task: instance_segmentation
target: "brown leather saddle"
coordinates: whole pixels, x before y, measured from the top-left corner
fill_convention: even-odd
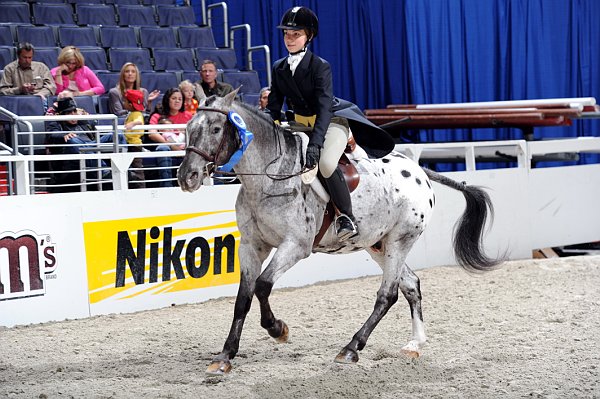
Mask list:
[[[345,150],[338,162],[338,166],[341,170],[344,176],[350,192],[353,192],[358,186],[360,179],[357,169],[347,156],[346,153],[351,153],[356,146],[356,143],[351,135]],[[314,239],[313,248],[315,248],[319,243],[327,230],[333,222],[335,216],[338,212],[330,199],[325,210],[321,227]],[[320,173],[318,176],[324,188],[328,189]]]

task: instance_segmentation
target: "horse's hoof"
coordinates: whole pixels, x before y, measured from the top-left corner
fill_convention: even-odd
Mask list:
[[[226,374],[230,372],[232,368],[232,366],[229,360],[215,360],[210,364],[206,370],[206,374],[212,376],[221,376]]]
[[[401,351],[404,355],[410,358],[419,358],[421,354],[420,350],[419,345],[413,342],[410,342],[402,348]]]
[[[286,343],[288,342],[289,334],[289,329],[287,325],[282,321],[281,320],[282,327],[282,331],[280,336],[276,338],[275,338],[278,343]]]
[[[335,361],[336,363],[349,364],[357,363],[359,359],[358,353],[352,350],[345,348],[336,356]]]

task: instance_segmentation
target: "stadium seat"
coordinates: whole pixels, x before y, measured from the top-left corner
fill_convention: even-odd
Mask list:
[[[177,42],[175,32],[170,27],[143,26],[139,28],[139,34],[141,47],[154,48],[173,48],[177,47]]]
[[[94,70],[108,70],[108,66],[106,54],[105,50],[101,47],[79,47],[80,52],[84,56],[85,60],[85,65]]]
[[[17,35],[17,39],[19,43],[25,42],[29,42],[35,46],[46,47],[52,47],[57,46],[57,41],[55,36],[54,29],[50,26],[44,26],[22,25],[16,27]]]
[[[88,113],[92,114],[96,114],[97,112],[95,101],[93,96],[75,96],[74,99],[78,107],[83,109],[87,111]]]
[[[137,65],[138,69],[141,71],[149,71],[153,70],[151,60],[149,49],[145,48],[110,48],[108,51],[112,71],[119,71],[124,63],[128,62],[132,62]]]
[[[33,60],[38,61],[43,63],[51,69],[57,66],[57,58],[61,51],[60,47],[53,46],[55,47],[36,47],[35,50]]]
[[[0,96],[0,106],[20,116],[40,116],[44,114],[44,110],[41,97],[33,95],[9,95],[7,96]]]
[[[11,26],[7,25],[0,25],[0,46],[14,46],[15,42]]]
[[[0,46],[0,69],[2,69],[8,64],[16,59],[16,57],[14,47],[10,46]]]
[[[33,22],[38,25],[75,25],[73,9],[69,4],[61,3],[35,3],[32,5],[33,11]]]
[[[81,47],[82,46],[94,47],[98,46],[96,35],[94,28],[90,26],[59,26],[57,30],[58,32],[58,41],[61,47],[69,46],[69,45]]]
[[[257,93],[261,90],[261,86],[257,71],[250,70],[252,71],[223,71],[221,76],[224,82],[232,85],[234,89],[240,87],[239,92],[244,94],[249,93]]]
[[[117,5],[117,11],[119,19],[119,26],[157,26],[156,21],[154,7],[150,6],[136,5]]]
[[[252,106],[258,106],[258,102],[260,97],[260,93],[244,93],[242,96],[242,100],[243,102]]]
[[[210,27],[185,26],[181,26],[177,28],[180,47],[185,48],[196,48],[200,47],[207,48],[216,48],[216,46],[212,30]]]
[[[108,94],[105,94],[98,96],[98,113],[101,114],[111,114],[109,107],[109,98]],[[107,90],[108,92],[108,87]]]
[[[129,47],[138,47],[138,44],[135,29],[132,27],[106,26],[101,26],[99,29],[100,45],[105,48],[116,47],[120,47],[124,48]]]
[[[157,5],[156,7],[158,19],[158,26],[174,26],[191,25],[195,25],[195,17],[193,9],[191,6],[181,6],[161,5]]]
[[[112,2],[116,5],[140,5],[140,2],[137,0],[112,0]]]
[[[193,83],[200,80],[200,75],[198,71],[183,71],[181,75],[181,81],[186,80],[188,80]]]
[[[150,92],[157,89],[164,93],[170,88],[178,87],[178,81],[177,76],[175,72],[155,72],[145,71],[141,73],[141,77],[142,87],[146,88]]]
[[[96,70],[96,74],[99,79],[102,83],[105,88],[107,94],[109,90],[113,88],[118,84],[119,80],[120,73],[119,72],[97,71]]]
[[[194,60],[194,54],[192,49],[175,48],[165,49],[158,48],[160,49],[152,49],[155,64],[153,69],[157,71],[170,70],[177,70],[196,71],[196,66]]]
[[[212,60],[217,64],[217,68],[225,70],[228,69],[237,70],[237,58],[234,49],[226,48],[196,48],[195,50],[198,66],[200,66],[204,60]]]
[[[77,22],[79,26],[92,25],[113,26],[117,25],[115,10],[113,6],[108,4],[77,4],[76,7]]]
[[[176,0],[142,0],[142,4],[147,5],[176,5]]]
[[[29,8],[29,4],[25,2],[15,2],[11,3],[2,3],[2,11],[0,14],[0,23],[31,23],[32,21]]]

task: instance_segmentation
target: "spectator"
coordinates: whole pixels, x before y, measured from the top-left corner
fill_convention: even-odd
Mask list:
[[[165,117],[175,124],[185,124],[194,116],[185,110],[183,103],[183,97],[179,88],[170,88],[165,94],[162,100],[162,113],[154,113],[150,118],[149,124],[154,125],[158,124],[160,118]],[[159,173],[159,177],[161,180],[160,186],[164,187],[172,187],[172,168],[174,160],[170,157],[161,157],[157,159],[157,163],[160,168]],[[156,145],[151,146],[151,150],[156,151],[171,151],[171,145],[163,135],[157,130],[150,130],[148,136],[148,141]],[[177,158],[176,162],[180,162],[181,158]]]
[[[218,76],[216,63],[211,60],[204,60],[201,66],[200,75],[201,79],[194,84],[195,88],[195,97],[200,98],[204,97],[200,95],[199,90],[203,90],[206,97],[214,95],[221,97],[225,96],[233,91],[233,87],[226,83],[217,81]]]
[[[258,107],[259,111],[266,111],[266,109],[268,102],[268,97],[271,91],[269,87],[264,87],[260,90],[259,94]]]
[[[126,90],[125,95],[124,108],[130,112],[125,121],[125,135],[128,145],[128,152],[143,152],[142,142],[142,138],[144,134],[144,130],[131,130],[135,126],[144,124],[144,94],[138,90]],[[145,176],[143,168],[143,160],[140,158],[133,158],[131,165],[132,168],[129,172],[129,188],[145,188]]]
[[[195,97],[194,89],[194,85],[188,80],[184,80],[179,84],[179,88],[182,93],[184,101],[184,106],[185,110],[191,113],[192,115],[195,114],[198,107],[198,101]]]
[[[81,151],[81,147],[90,146],[96,144],[95,122],[87,120],[68,120],[66,121],[53,121],[47,123],[46,130],[49,132],[48,143],[52,145],[50,148],[50,153],[55,154],[79,154]],[[67,97],[59,99],[55,109],[56,115],[84,115],[88,113],[85,110],[77,108],[77,104],[73,98]],[[55,176],[55,182],[62,184],[73,184],[79,182],[79,173],[62,173]],[[68,171],[79,170],[79,160],[65,160],[63,161],[58,161],[58,170],[63,171]],[[104,134],[99,139],[100,143],[113,143],[113,134]],[[126,141],[123,135],[119,133],[118,140],[120,145],[125,145]],[[89,169],[94,167],[95,160],[86,160],[86,165]],[[110,170],[104,170],[102,173],[105,178],[110,175]],[[107,167],[106,163],[102,160],[102,166]]]
[[[109,110],[117,116],[126,116],[129,112],[124,106],[124,98],[126,90],[137,90],[141,92],[144,97],[143,101],[144,109],[150,111],[152,107],[152,103],[160,94],[160,90],[155,90],[149,93],[145,88],[141,87],[141,79],[138,67],[134,63],[128,62],[122,66],[117,86],[109,90]]]
[[[17,60],[12,62],[5,66],[3,76],[0,82],[0,95],[39,95],[44,101],[47,106],[47,96],[55,95],[56,87],[49,69],[45,64],[41,62],[33,61],[34,53],[34,47],[29,43],[20,43],[17,48]]]
[[[56,85],[56,95],[66,90],[72,91],[73,96],[100,95],[105,92],[105,88],[92,70],[85,66],[85,61],[83,56],[77,47],[73,46],[65,46],[62,50],[58,57],[58,66],[50,70]]]

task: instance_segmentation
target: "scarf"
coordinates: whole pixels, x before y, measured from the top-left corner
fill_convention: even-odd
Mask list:
[[[292,75],[293,76],[297,67],[305,55],[306,53],[306,49],[304,49],[304,50],[294,54],[289,54],[287,58],[287,61],[290,66],[290,68]]]

